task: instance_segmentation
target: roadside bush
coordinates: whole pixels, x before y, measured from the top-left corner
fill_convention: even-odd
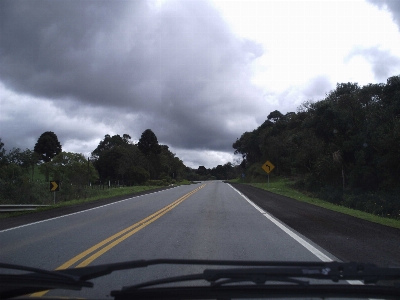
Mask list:
[[[343,194],[342,189],[338,189],[337,187],[329,186],[324,186],[326,187],[322,187],[318,193],[318,197],[331,203],[335,204],[339,204],[341,203],[343,198]]]
[[[139,166],[134,166],[130,168],[129,169],[125,175],[125,181],[126,181],[128,185],[132,185],[139,184],[139,185],[143,184],[147,181],[148,181],[150,177],[150,173],[146,170],[143,168]]]
[[[310,174],[298,179],[290,186],[293,188],[302,192],[310,193],[316,197],[334,204],[341,205],[350,208],[385,217],[400,219],[400,199],[398,195],[400,195],[400,190],[388,192],[366,192],[360,189],[347,190],[343,193],[342,187],[325,185],[321,187],[320,182]]]
[[[162,180],[148,180],[147,183],[148,186],[167,186],[168,184],[168,182],[164,179]]]
[[[49,189],[48,183],[40,182],[34,182],[27,180],[21,178],[20,180],[8,181],[0,180],[0,204],[47,204],[49,197],[48,187]]]
[[[398,197],[398,193],[361,193],[363,192],[355,194],[345,194],[343,198],[342,205],[351,208],[363,211],[377,215],[391,218],[400,219],[400,201]]]
[[[320,182],[312,175],[310,174],[305,174],[307,175],[301,177],[294,182],[292,186],[294,188],[301,191],[305,191],[309,192],[314,193],[318,192],[320,190],[321,186]]]

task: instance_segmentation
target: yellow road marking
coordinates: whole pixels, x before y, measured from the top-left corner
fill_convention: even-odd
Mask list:
[[[75,267],[84,267],[88,265],[97,258],[111,249],[126,239],[142,229],[156,220],[174,208],[195,193],[207,184],[203,184],[203,185],[188,193],[158,211],[138,222],[126,228],[93,246],[76,256],[71,259],[57,268],[55,270],[60,270],[65,269],[73,265],[86,257],[90,254],[95,252]],[[46,294],[48,291],[47,289],[46,291],[38,292],[31,294],[31,297],[40,297]],[[104,247],[97,252],[96,252],[100,247]]]

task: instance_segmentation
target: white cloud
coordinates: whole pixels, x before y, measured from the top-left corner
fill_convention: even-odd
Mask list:
[[[265,50],[264,55],[253,62],[255,73],[252,81],[269,92],[281,93],[293,85],[300,85],[318,76],[327,76],[333,83],[355,81],[361,84],[367,84],[376,80],[372,72],[365,73],[371,62],[365,61],[355,69],[353,63],[346,63],[343,59],[357,47],[367,48],[379,46],[385,51],[391,51],[396,53],[396,57],[400,57],[400,34],[396,25],[391,19],[389,11],[385,10],[379,11],[375,6],[362,1],[234,1],[214,0],[214,4],[223,12],[224,17],[237,34],[243,38],[250,38],[260,42]]]
[[[172,148],[170,150],[178,157],[183,160],[186,166],[196,169],[200,166],[203,166],[207,168],[213,168],[219,165],[223,165],[229,162],[233,163],[238,157],[238,155],[234,155],[233,152],[231,153],[220,151],[204,150],[200,149],[196,150],[178,149]]]

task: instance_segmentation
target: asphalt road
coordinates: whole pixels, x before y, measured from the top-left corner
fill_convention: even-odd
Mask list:
[[[390,227],[363,220],[316,206],[278,195],[249,185],[239,184],[232,184],[260,207],[290,227],[313,241],[343,261],[356,261],[372,263],[380,266],[391,267],[400,267],[400,229]]]
[[[8,228],[0,231],[0,261],[48,269],[62,268],[118,262],[129,260],[163,258],[228,259],[236,260],[313,261],[336,259],[333,255],[278,221],[272,221],[254,207],[230,185],[219,181],[214,181],[174,188],[134,197],[62,216],[49,219],[23,225],[23,216],[18,227],[7,226],[7,221],[0,222],[0,228]],[[199,272],[203,267],[169,267],[159,266],[136,270],[119,272],[94,281],[96,289],[82,292],[49,292],[49,295],[70,296],[91,298],[96,297],[105,298],[110,290],[119,288],[147,280],[186,273]]]

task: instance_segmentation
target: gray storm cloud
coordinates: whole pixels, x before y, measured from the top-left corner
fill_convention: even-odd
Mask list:
[[[385,7],[388,9],[388,10],[392,15],[393,20],[397,25],[400,31],[400,1],[396,0],[366,0],[371,3],[372,3],[380,8]]]
[[[273,56],[277,44],[271,42],[268,49],[251,40],[240,38],[240,32],[226,20],[226,12],[216,9],[216,4],[206,0],[172,0],[168,1],[112,0],[108,1],[88,0],[0,0],[0,136],[7,150],[15,146],[32,149],[37,138],[45,131],[54,131],[69,151],[91,152],[106,134],[130,134],[136,141],[145,129],[150,128],[156,133],[159,141],[178,151],[194,164],[212,158],[221,161],[233,153],[232,143],[244,132],[252,130],[264,122],[270,112],[277,109],[284,113],[293,110],[307,100],[319,101],[334,86],[335,70],[314,71],[310,64],[310,73],[300,81],[284,75],[286,70],[301,71],[302,65],[297,65],[295,59],[290,66],[284,57]],[[362,57],[372,68],[376,81],[383,82],[399,69],[400,63],[395,49],[388,50],[378,42],[374,48],[369,43],[357,45],[342,59],[349,61],[355,57]],[[367,0],[379,8],[388,10],[400,29],[400,0]],[[285,81],[286,85],[274,92],[274,83]],[[287,56],[296,57],[296,47],[287,51]],[[262,18],[257,20],[261,30],[266,24]],[[268,78],[260,77],[264,68]],[[257,38],[264,45],[269,45],[261,38]],[[275,66],[285,66],[282,70]],[[283,39],[293,38],[289,35]]]
[[[52,100],[69,112],[80,113],[79,107],[100,107],[113,110],[113,116],[130,114],[140,116],[141,124],[134,118],[127,120],[125,128],[152,128],[164,142],[172,144],[178,148],[230,150],[232,142],[236,139],[237,129],[250,124],[250,128],[256,126],[254,119],[245,116],[253,111],[262,95],[250,82],[251,76],[250,63],[264,53],[262,47],[254,42],[237,38],[224,22],[216,9],[205,1],[169,1],[158,7],[147,1],[84,1],[6,0],[0,2],[1,33],[0,38],[0,79],[7,88],[15,92]],[[236,132],[232,127],[230,119],[235,117]],[[91,118],[105,118],[94,114]]]

